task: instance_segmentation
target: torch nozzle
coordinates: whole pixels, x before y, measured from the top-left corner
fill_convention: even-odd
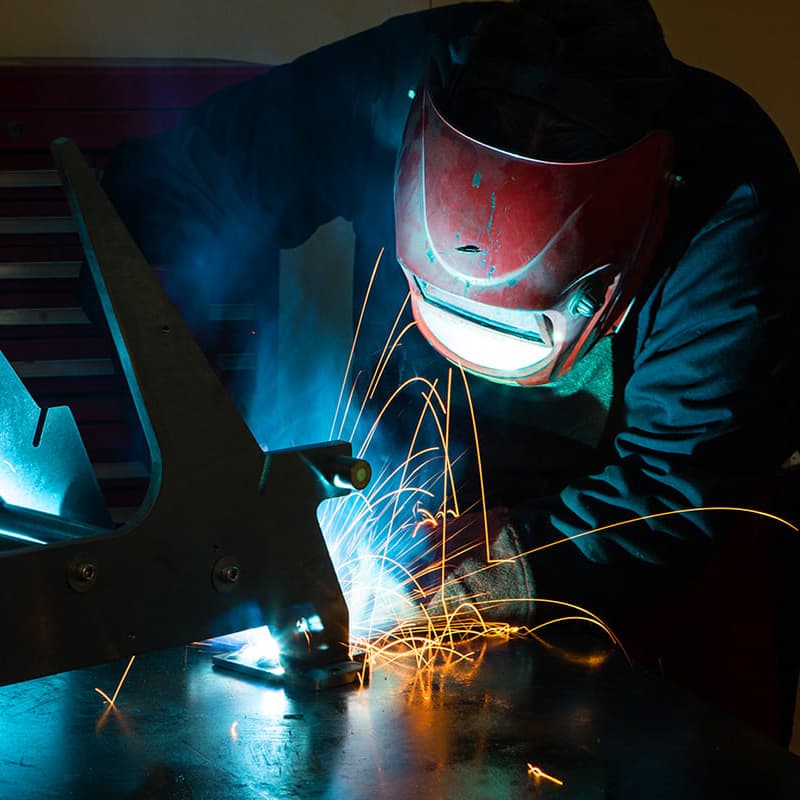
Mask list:
[[[361,491],[369,484],[372,475],[369,463],[363,459],[342,456],[331,460],[326,466],[325,475],[336,488]]]

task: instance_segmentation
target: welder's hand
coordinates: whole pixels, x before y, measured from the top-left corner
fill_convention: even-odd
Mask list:
[[[430,598],[428,613],[453,615],[461,607],[464,613],[474,613],[467,604],[471,604],[484,619],[517,623],[529,621],[533,615],[534,582],[527,559],[520,556],[521,550],[519,539],[510,522],[507,509],[497,509],[488,511],[484,522],[483,513],[472,513],[448,519],[446,525],[440,524],[429,532],[432,558],[424,577],[419,581]]]

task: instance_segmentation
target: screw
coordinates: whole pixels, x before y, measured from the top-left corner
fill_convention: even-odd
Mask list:
[[[89,591],[96,585],[99,570],[97,564],[84,554],[72,560],[67,566],[67,572],[66,576],[69,586],[75,591],[81,593]]]
[[[83,583],[91,583],[95,581],[97,576],[97,570],[96,565],[90,562],[82,563],[77,566],[75,571],[75,575],[78,580]]]
[[[240,567],[237,565],[228,565],[219,570],[219,578],[223,583],[230,584],[237,584],[240,579]]]
[[[241,580],[241,568],[238,557],[234,555],[228,555],[217,560],[212,569],[211,574],[211,578],[214,588],[220,592],[230,592],[235,591]]]

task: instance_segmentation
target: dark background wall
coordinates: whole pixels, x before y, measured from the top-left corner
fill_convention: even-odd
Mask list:
[[[268,62],[281,62],[327,42],[371,26],[391,16],[426,8],[425,0],[193,0],[32,0],[14,3],[0,30],[0,58],[19,56],[120,56],[219,57]],[[800,73],[800,48],[796,45],[800,19],[800,4],[793,0],[743,0],[653,0],[675,54],[694,64],[709,68],[735,81],[753,94],[776,120],[798,156],[800,152],[800,107],[797,84]]]
[[[688,62],[720,74],[742,87],[754,96],[778,124],[792,147],[796,159],[800,157],[800,109],[798,85],[800,81],[800,48],[797,44],[797,32],[800,28],[800,4],[793,0],[768,0],[733,2],[726,0],[651,0],[661,20],[668,41],[675,55]]]

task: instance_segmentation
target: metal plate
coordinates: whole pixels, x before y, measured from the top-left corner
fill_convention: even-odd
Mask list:
[[[506,800],[520,798],[550,798],[557,800],[697,800],[703,798],[796,800],[800,795],[800,760],[655,677],[630,668],[621,657],[600,651],[561,651],[529,643],[493,646],[470,662],[425,672],[378,670],[368,688],[320,692],[288,691],[213,670],[209,654],[178,649],[137,659],[111,711],[92,687],[112,692],[125,666],[124,662],[0,689],[0,795],[45,800],[174,800],[399,799]],[[528,775],[528,764],[563,782],[563,787]]]
[[[38,406],[4,356],[0,353],[0,384],[2,391],[0,408],[0,505],[7,504],[108,528],[111,524],[96,478],[70,410],[66,407],[43,409]]]

